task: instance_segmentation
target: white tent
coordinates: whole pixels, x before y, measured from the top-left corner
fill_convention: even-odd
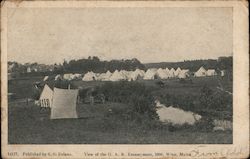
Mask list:
[[[105,74],[104,79],[101,80],[105,81],[109,81],[111,76],[112,76],[112,73],[108,70]]]
[[[76,103],[77,99],[78,91],[77,89],[64,89],[54,88],[53,101],[53,103],[51,111],[51,119],[55,119],[70,118],[77,118],[76,107]]]
[[[167,68],[166,69],[166,70],[169,74],[170,70]]]
[[[111,81],[115,81],[126,80],[127,79],[126,75],[125,75],[117,70],[111,75],[110,80]]]
[[[194,76],[197,77],[202,77],[206,76],[206,72],[208,72],[203,68],[205,67],[200,67],[200,69],[196,72],[195,72]]]
[[[221,70],[220,72],[222,77],[225,76],[225,72],[227,72],[225,70]]]
[[[155,68],[150,68],[152,69],[148,69],[145,74],[143,78],[143,79],[147,80],[151,80],[156,78],[155,77],[157,76],[157,69]]]
[[[61,79],[61,74],[60,76],[59,74],[55,76],[55,80],[57,80]]]
[[[50,76],[45,76],[43,80],[43,81],[47,81],[49,77]]]
[[[181,70],[182,71],[178,74],[178,78],[186,78],[190,76],[190,72],[189,69],[185,69]]]
[[[72,78],[75,79],[81,79],[82,75],[77,73],[73,75]]]
[[[177,77],[178,77],[178,76],[181,71],[182,70],[178,67],[174,73],[174,76]]]
[[[53,90],[46,84],[45,84],[39,99],[40,105],[42,107],[51,107],[52,105],[53,94]]]
[[[109,81],[112,74],[110,71],[105,72],[107,73],[102,73],[97,76],[97,80],[104,81]]]
[[[124,75],[126,78],[127,79],[129,79],[131,74],[133,71],[131,71],[121,70],[120,73]]]
[[[29,73],[31,72],[31,68],[29,66],[27,69],[28,74]]]
[[[63,75],[63,79],[70,80],[74,79],[73,78],[73,74],[71,73],[67,74],[65,74]]]
[[[91,71],[89,72],[87,72],[82,79],[84,81],[92,81],[97,79],[97,77],[95,73]]]
[[[157,71],[157,76],[161,79],[168,79],[170,76],[167,70],[165,69],[159,68]]]
[[[145,72],[144,70],[137,69],[131,73],[130,76],[129,80],[131,81],[132,79],[134,81],[140,79],[141,77],[141,80],[144,76]]]
[[[176,77],[174,75],[175,71],[174,68],[171,68],[169,72],[169,76],[172,77]]]
[[[106,76],[110,77],[112,74],[109,70],[106,72]]]
[[[106,76],[106,73],[101,73],[99,76],[98,75],[96,80],[101,80],[99,81],[105,80]]]
[[[207,76],[216,76],[217,74],[215,70],[216,69],[208,69],[206,73]]]

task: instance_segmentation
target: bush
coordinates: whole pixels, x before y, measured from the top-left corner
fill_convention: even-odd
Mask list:
[[[207,87],[208,86],[203,86],[203,88],[201,90],[201,94],[199,99],[200,103],[200,106],[202,106],[204,110],[205,109],[220,111],[232,111],[232,96],[224,92],[220,91],[214,91]]]
[[[56,88],[67,89],[68,89],[68,88],[70,84],[70,89],[77,89],[78,87],[74,85],[71,81],[65,80],[59,80],[55,81],[54,85]]]
[[[131,111],[129,111],[130,113],[134,111],[135,112],[141,114],[147,114],[149,118],[153,119],[156,115],[157,116],[155,111],[154,104],[153,106],[154,101],[151,94],[151,88],[147,88],[144,84],[136,82],[133,82],[122,81],[118,82],[108,82],[99,88],[98,87],[98,92],[104,94],[104,95],[108,101],[114,102],[118,102],[126,104],[128,104]],[[130,118],[132,117],[127,117]]]
[[[214,126],[213,123],[213,119],[210,117],[202,117],[201,120],[199,120],[196,124],[195,122],[194,129],[195,129],[199,131],[208,132],[208,131],[212,131]]]

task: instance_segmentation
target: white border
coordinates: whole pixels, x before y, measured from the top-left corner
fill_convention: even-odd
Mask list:
[[[47,154],[55,152],[69,152],[73,155],[69,158],[87,158],[84,154],[84,152],[89,152],[93,153],[100,152],[112,153],[119,152],[125,153],[130,152],[138,153],[139,152],[153,153],[158,152],[166,152],[179,154],[179,152],[190,152],[194,150],[200,150],[201,156],[183,157],[178,156],[178,158],[212,158],[216,157],[239,158],[247,158],[249,154],[249,91],[249,61],[248,54],[249,50],[248,25],[248,7],[246,2],[230,1],[182,1],[184,2],[176,1],[138,1],[134,2],[128,1],[93,1],[95,2],[87,1],[22,1],[21,3],[5,2],[2,7],[1,12],[1,77],[1,93],[2,127],[2,158],[11,158],[7,153],[17,151],[20,155],[23,152],[43,152]],[[113,145],[79,145],[81,144],[68,145],[7,145],[7,119],[8,121],[7,112],[7,45],[7,8],[31,8],[61,8],[104,7],[176,7],[233,7],[233,72],[233,122],[233,144],[194,144],[190,145],[184,144],[163,144],[159,145],[155,144],[139,145],[117,144]],[[34,158],[48,158],[49,157],[38,156],[31,156]],[[18,155],[20,156],[15,158],[31,158]],[[51,158],[57,158],[59,157],[48,156]],[[99,158],[97,157],[88,157],[91,158]]]

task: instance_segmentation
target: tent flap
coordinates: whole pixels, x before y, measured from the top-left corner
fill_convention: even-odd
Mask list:
[[[77,89],[73,90],[74,89],[62,89],[54,88],[53,103],[51,111],[51,119],[55,119],[70,118],[77,118],[76,107],[76,103],[77,99],[78,91]]]

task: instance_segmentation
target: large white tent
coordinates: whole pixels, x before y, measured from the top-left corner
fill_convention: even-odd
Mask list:
[[[68,80],[72,80],[73,78],[73,74],[71,73],[67,73],[69,74],[64,74],[63,77],[63,79]]]
[[[137,69],[131,73],[130,76],[129,80],[132,81],[130,80],[136,81],[134,80],[142,79],[144,77],[145,71],[143,70]]]
[[[111,81],[115,81],[126,80],[127,78],[125,75],[117,70],[115,70],[115,72],[111,75],[110,80]]]
[[[81,79],[82,77],[82,75],[77,73],[75,74],[73,74],[72,79]]]
[[[174,76],[177,77],[178,77],[179,73],[180,75],[181,69],[178,67],[174,73]]]
[[[131,74],[133,71],[131,71],[121,70],[120,73],[124,75],[126,78],[127,79],[129,79]]]
[[[216,69],[208,69],[206,73],[207,76],[216,76],[217,74],[218,73],[214,70]]]
[[[92,81],[97,79],[97,77],[95,73],[91,71],[89,72],[87,72],[82,79],[84,81]]]
[[[101,80],[104,81],[109,81],[112,74],[109,70],[107,72],[102,74]]]
[[[167,70],[165,69],[159,68],[157,71],[157,76],[161,79],[168,79],[170,76]]]
[[[104,81],[106,78],[106,73],[101,73],[99,76],[98,75],[96,80]]]
[[[109,70],[106,72],[106,74],[109,78],[112,74]]]
[[[78,93],[78,89],[64,89],[54,88],[53,101],[51,112],[51,119],[55,119],[72,118],[77,118],[76,108],[76,104]]]
[[[169,72],[169,75],[171,78],[176,76],[174,74],[175,72],[174,68],[171,68]]]
[[[55,80],[63,79],[62,78],[60,74],[59,74],[55,76]]]
[[[51,107],[52,105],[53,94],[53,90],[46,84],[45,84],[40,96],[39,100],[41,108],[42,107]]]
[[[197,77],[202,77],[206,76],[206,72],[207,72],[204,67],[201,66],[197,72],[195,72],[194,76]]]
[[[182,71],[178,74],[178,78],[186,78],[190,76],[190,72],[189,69],[185,69],[181,70]]]
[[[167,67],[165,70],[169,73],[170,71]]]
[[[156,78],[155,77],[157,76],[157,69],[155,68],[150,68],[152,69],[148,69],[145,74],[143,78],[143,79],[147,80],[151,80]]]

